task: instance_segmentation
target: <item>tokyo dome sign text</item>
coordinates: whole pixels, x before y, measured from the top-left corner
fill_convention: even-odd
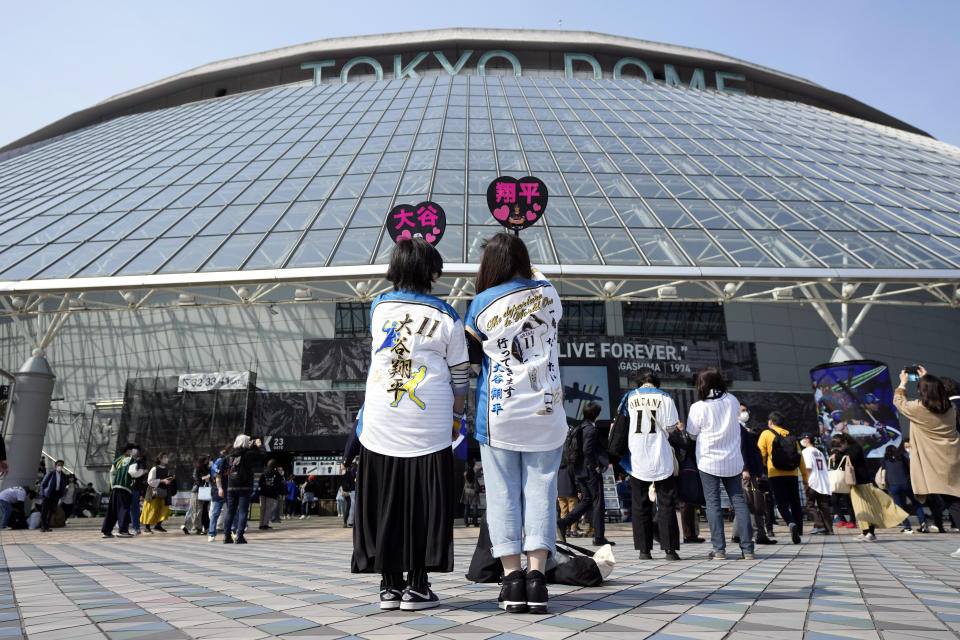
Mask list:
[[[442,51],[420,52],[405,60],[402,54],[393,55],[393,78],[419,78],[416,68],[430,56],[450,75],[457,75],[466,68],[481,76],[486,75],[487,64],[494,59],[504,60],[512,67],[514,76],[522,77],[522,65],[517,56],[505,50],[493,50],[484,52],[468,67],[474,54],[474,50],[464,50],[455,62],[451,62]],[[619,81],[625,69],[641,75],[649,82],[653,82],[656,78],[653,68],[643,60],[633,57],[622,57],[614,64],[609,77]],[[380,60],[370,56],[358,56],[347,60],[339,69],[340,83],[346,83],[351,71],[356,67],[372,70],[378,80],[384,80],[384,70]],[[574,78],[574,61],[590,67],[595,79],[602,79],[603,73],[600,62],[593,56],[585,53],[564,53],[563,70],[567,78]],[[744,93],[743,89],[727,86],[728,82],[745,81],[745,75],[724,71],[714,71],[711,86],[718,90],[733,93]],[[312,70],[314,85],[322,83],[324,69],[337,67],[337,60],[330,59],[301,63],[301,69]],[[668,85],[677,86],[685,85],[673,64],[663,64],[661,77]],[[694,68],[686,86],[697,89],[706,89],[708,74],[701,68]]]

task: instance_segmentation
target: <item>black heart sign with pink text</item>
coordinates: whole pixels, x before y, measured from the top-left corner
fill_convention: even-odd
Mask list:
[[[506,228],[515,232],[527,228],[539,220],[545,213],[548,197],[547,188],[543,181],[533,176],[529,176],[518,179],[508,176],[500,176],[490,183],[487,190],[487,204],[494,218]]]
[[[421,237],[435,247],[444,234],[446,224],[445,213],[441,206],[431,201],[425,201],[416,205],[400,204],[393,207],[388,214],[386,223],[387,231],[394,242],[415,237]]]

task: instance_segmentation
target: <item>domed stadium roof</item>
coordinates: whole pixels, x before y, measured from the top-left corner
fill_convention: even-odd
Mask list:
[[[556,277],[592,279],[765,280],[791,283],[845,281],[950,284],[960,280],[960,149],[930,138],[801,103],[674,86],[628,78],[440,75],[266,89],[123,116],[66,134],[0,162],[0,291],[8,294],[334,280],[381,276],[392,244],[383,224],[392,205],[432,200],[445,207],[448,228],[438,247],[451,277],[475,274],[482,240],[499,230],[485,203],[486,186],[498,175],[536,175],[551,193],[544,220],[521,233],[535,261]]]

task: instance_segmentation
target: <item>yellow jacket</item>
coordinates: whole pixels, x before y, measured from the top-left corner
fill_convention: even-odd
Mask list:
[[[768,471],[768,477],[775,477],[796,476],[796,470],[791,471],[787,471],[776,468],[773,464],[772,459],[772,448],[774,440],[774,435],[769,429],[773,429],[779,434],[783,436],[789,435],[789,431],[780,427],[770,427],[762,432],[758,439],[758,447],[767,465]],[[805,466],[802,455],[801,455],[799,469],[805,483],[807,480],[809,472]],[[798,451],[802,450],[798,444]]]

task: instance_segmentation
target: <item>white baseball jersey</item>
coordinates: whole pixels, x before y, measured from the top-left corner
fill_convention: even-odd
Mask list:
[[[802,450],[803,461],[808,471],[807,485],[818,493],[827,495],[831,494],[827,461],[823,453],[818,449],[814,447],[807,447]]]
[[[621,401],[619,413],[629,417],[630,421],[628,440],[630,456],[630,473],[633,477],[646,481],[662,480],[671,476],[674,472],[674,452],[668,440],[666,428],[676,425],[679,421],[675,403],[669,394],[652,386],[643,386],[626,394]]]
[[[450,368],[468,361],[466,341],[462,323],[456,311],[446,303],[433,296],[407,291],[395,291],[376,297],[371,308],[372,355],[365,392],[365,399],[357,430],[361,445],[374,452],[395,457],[415,457],[435,452],[451,446],[454,395]]]
[[[558,361],[557,329],[562,313],[559,296],[549,281],[518,278],[481,292],[471,303],[465,319],[465,328],[481,342],[483,350],[482,369],[478,380],[476,401],[477,409],[475,436],[482,444],[516,451],[546,451],[556,449],[563,444],[567,431]]]
[[[728,477],[742,474],[744,466],[741,450],[741,434],[739,420],[740,403],[732,394],[724,393],[718,397],[696,402],[689,408],[686,429],[689,435],[696,436],[696,449],[698,469],[715,476]]]

